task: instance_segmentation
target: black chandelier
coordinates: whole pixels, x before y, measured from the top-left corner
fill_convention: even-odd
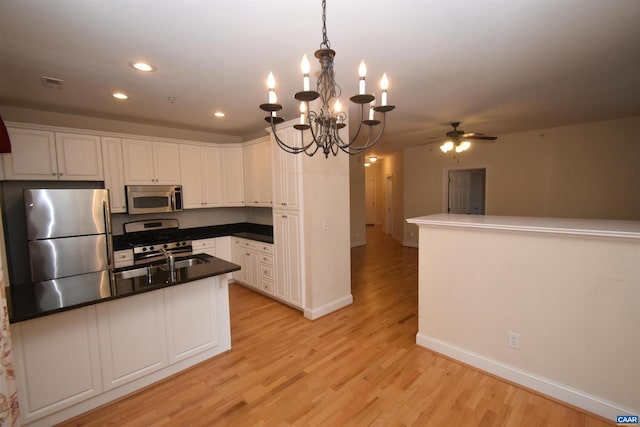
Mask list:
[[[284,151],[295,154],[304,153],[312,157],[320,148],[327,159],[330,154],[337,155],[340,150],[351,155],[359,154],[377,143],[382,137],[385,127],[386,112],[393,110],[395,106],[387,104],[388,79],[384,73],[381,83],[381,105],[375,106],[375,95],[365,93],[366,66],[362,61],[359,68],[359,94],[349,97],[351,101],[361,106],[361,118],[353,139],[346,143],[339,135],[339,130],[345,127],[346,113],[342,111],[340,101],[341,89],[334,79],[334,63],[335,51],[331,49],[326,30],[326,0],[322,0],[323,40],[315,54],[321,65],[321,71],[317,81],[317,91],[310,90],[309,83],[310,66],[305,53],[302,61],[303,83],[303,91],[297,92],[294,96],[300,103],[300,122],[293,127],[302,133],[300,145],[288,145],[277,135],[276,126],[285,120],[277,115],[277,111],[282,110],[282,105],[278,104],[275,92],[275,80],[271,72],[267,81],[269,92],[269,103],[259,105],[261,109],[270,113],[265,119],[269,123],[277,143]],[[354,144],[364,124],[370,128],[367,141],[359,145]],[[309,102],[320,98],[320,113],[310,110]],[[373,127],[383,123],[377,136],[372,139]],[[311,141],[304,142],[304,130],[311,130]],[[382,120],[376,120],[375,112],[382,113]],[[365,120],[365,105],[369,105],[369,114]]]

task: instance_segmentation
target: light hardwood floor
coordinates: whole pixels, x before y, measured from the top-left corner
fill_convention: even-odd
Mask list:
[[[367,246],[352,249],[352,281],[353,305],[312,322],[305,319],[299,312],[237,285],[230,286],[232,350],[140,392],[63,424],[67,426],[393,426],[597,426],[613,425],[602,420],[480,372],[417,346],[414,341],[417,330],[417,249],[403,247],[373,227],[367,227]]]

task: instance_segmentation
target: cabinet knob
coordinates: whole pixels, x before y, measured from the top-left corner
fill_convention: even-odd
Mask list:
[[[59,176],[63,176],[65,174],[63,173],[59,173]]]
[[[54,172],[53,171],[52,176],[56,176],[56,173]]]

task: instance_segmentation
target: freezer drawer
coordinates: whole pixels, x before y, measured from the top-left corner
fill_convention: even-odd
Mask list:
[[[111,246],[107,244],[107,240],[111,238],[110,235],[95,235],[31,241],[29,247],[32,281],[37,282],[80,274],[108,269],[112,267],[111,263],[112,257],[108,250]]]
[[[103,271],[91,273],[34,283],[34,294],[37,306],[41,310],[50,310],[88,302],[111,296],[112,294],[111,278],[110,271],[106,270]]]

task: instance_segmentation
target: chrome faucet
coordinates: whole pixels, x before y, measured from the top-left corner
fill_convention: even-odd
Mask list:
[[[175,262],[174,255],[173,253],[168,251],[164,248],[161,249],[161,250],[167,262],[168,267],[170,272],[173,273],[175,272]]]

